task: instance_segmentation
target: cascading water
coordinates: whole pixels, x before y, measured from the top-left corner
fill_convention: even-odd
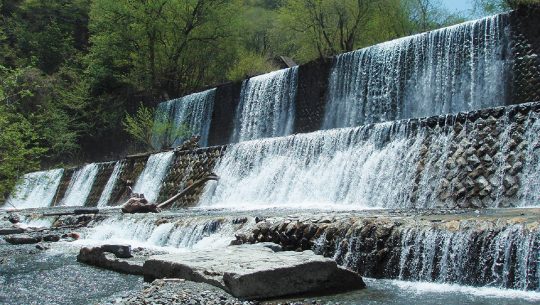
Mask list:
[[[168,138],[167,130],[171,123],[171,118],[174,107],[175,100],[168,100],[170,101],[163,102],[157,105],[155,112],[154,122],[152,132],[152,146],[156,149],[161,149],[165,146],[167,146]]]
[[[99,164],[95,163],[91,163],[78,170],[72,176],[64,197],[60,202],[59,206],[84,206],[90,193],[96,177],[98,173],[99,169]]]
[[[421,121],[415,120],[381,123],[353,128],[336,129],[279,138],[248,141],[230,146],[214,170],[221,179],[217,182],[211,182],[200,201],[202,206],[254,209],[269,206],[300,208],[312,207],[319,208],[427,208],[486,207],[499,207],[499,200],[494,197],[505,196],[505,202],[516,205],[513,191],[518,181],[511,173],[520,169],[520,164],[515,161],[507,172],[508,163],[495,162],[499,155],[497,145],[491,146],[487,143],[514,142],[513,137],[519,136],[514,126],[502,117],[497,125],[488,128],[484,120],[461,123],[455,122],[455,116],[438,117],[438,123],[431,127],[418,127]],[[534,180],[538,175],[538,167],[531,166],[527,176]],[[534,125],[530,124],[523,133],[534,134]],[[505,138],[512,129],[512,141]],[[529,205],[538,205],[537,201],[527,200]]]
[[[157,247],[184,248],[202,248],[206,247],[213,248],[221,246],[226,247],[234,237],[234,233],[242,227],[244,223],[238,223],[231,219],[223,218],[218,218],[210,219],[194,217],[168,222],[156,224],[156,220],[147,218],[129,218],[123,217],[118,219],[114,218],[106,220],[90,230],[84,237],[86,240],[90,240],[98,242],[121,242],[136,243],[148,246]]]
[[[187,128],[189,132],[196,135],[200,135],[201,138],[199,142],[202,147],[207,146],[208,137],[214,102],[216,89],[212,89],[202,92],[196,93],[177,99],[161,103],[158,105],[154,122],[153,137],[154,148],[169,148],[166,146],[179,146],[185,138],[183,132]],[[165,129],[172,124],[171,131]]]
[[[120,175],[122,172],[124,164],[120,161],[118,161],[115,165],[113,171],[106,184],[98,202],[97,207],[103,207],[108,205],[111,199],[112,194],[115,187],[119,179]]]
[[[268,139],[239,143],[229,148],[215,170],[220,178],[219,182],[208,188],[202,199],[202,206],[214,206],[258,208],[267,205],[277,205],[285,207],[322,207],[343,204],[352,207],[366,208],[373,207],[398,207],[408,200],[407,192],[415,174],[411,169],[418,157],[418,147],[422,138],[408,140],[406,123],[396,132],[392,124],[381,124],[374,126],[366,126],[352,129],[332,130],[273,139]]]
[[[540,133],[540,114],[532,112],[529,117],[528,124],[525,135],[525,139],[528,144],[525,154],[525,161],[523,167],[523,173],[521,178],[522,186],[520,193],[520,200],[521,198],[520,206],[540,205],[540,140],[538,136]]]
[[[508,35],[506,15],[498,15],[430,32],[399,39],[337,56],[329,81],[329,92],[323,125],[323,129],[356,126],[364,124],[408,118],[415,118],[504,105],[506,100],[506,85],[508,81]]]
[[[241,92],[240,102],[236,110],[235,124],[233,132],[233,142],[237,142],[255,139],[288,135],[292,133],[294,124],[295,99],[296,95],[298,71],[297,67],[281,70],[255,77],[244,81]]]
[[[133,193],[143,194],[149,202],[155,202],[158,198],[162,183],[174,158],[174,151],[170,151],[151,155],[148,160],[146,165],[143,171],[140,175],[133,189]]]
[[[405,231],[402,236],[402,251],[400,261],[399,275],[400,279],[456,283],[471,285],[487,285],[503,288],[510,288],[540,291],[540,260],[540,234],[536,231],[530,231],[522,225],[514,225],[501,230],[495,230],[483,232],[473,229],[454,232],[443,230],[431,229],[417,230],[413,228]]]
[[[15,207],[19,209],[28,208],[37,208],[50,206],[55,196],[64,171],[63,169],[53,169],[55,170],[37,172],[26,174],[21,181],[15,188],[4,207],[8,208]]]

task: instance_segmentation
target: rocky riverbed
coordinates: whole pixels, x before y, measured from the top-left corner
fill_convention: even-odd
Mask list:
[[[400,304],[399,299],[416,300],[417,296],[407,290],[418,286],[437,290],[425,292],[445,300],[474,298],[473,304],[517,304],[527,304],[540,301],[537,285],[538,263],[530,258],[538,254],[540,209],[507,209],[509,210],[427,211],[412,212],[395,210],[363,211],[294,211],[290,210],[224,211],[179,210],[149,215],[123,215],[117,210],[103,210],[96,214],[80,215],[41,216],[51,210],[30,210],[16,212],[0,211],[0,231],[4,234],[0,240],[0,304],[31,304],[34,299],[40,304],[139,304],[144,301],[150,304],[259,304],[254,301],[239,300],[217,288],[185,281],[156,281],[143,287],[142,277],[122,274],[81,264],[75,260],[80,248],[113,243],[130,243],[136,260],[143,262],[153,255],[225,247],[229,244],[255,243],[273,241],[287,250],[299,251],[310,249],[362,274],[380,279],[367,279],[367,290],[330,296],[302,297],[265,302],[260,304],[379,304],[366,300],[386,296],[389,304]],[[488,280],[491,275],[506,275],[506,282],[494,283],[483,289],[498,296],[487,298],[483,296],[465,297],[462,292],[474,294],[472,286],[485,286],[482,282]],[[40,241],[33,244],[15,245],[7,242],[22,234]],[[14,224],[10,221],[16,214],[20,221]],[[80,292],[79,282],[85,284],[84,293]],[[444,262],[450,258],[449,265],[443,270]],[[50,241],[44,236],[59,236]],[[444,286],[464,283],[469,286]],[[504,288],[517,288],[506,293]]]

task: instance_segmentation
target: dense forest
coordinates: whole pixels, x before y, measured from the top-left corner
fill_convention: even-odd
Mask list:
[[[104,152],[121,153],[128,137],[121,125],[126,113],[135,113],[139,105],[154,106],[159,102],[219,83],[236,80],[276,69],[273,59],[279,56],[289,56],[300,64],[376,43],[460,22],[471,17],[508,9],[513,2],[503,1],[476,0],[475,12],[454,13],[445,10],[438,0],[54,0],[0,0],[0,193],[5,197],[21,174],[44,167],[79,162],[96,157],[105,158]]]

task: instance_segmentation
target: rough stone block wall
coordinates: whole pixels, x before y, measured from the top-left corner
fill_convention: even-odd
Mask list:
[[[73,173],[78,169],[74,168],[70,168],[68,169],[64,169],[64,172],[62,177],[56,194],[53,201],[52,206],[54,206],[58,205],[65,194],[69,185],[71,178],[73,175]]]
[[[416,136],[420,133],[425,136],[420,152],[411,198],[411,207],[416,208],[432,207],[445,208],[479,208],[520,206],[519,192],[522,185],[521,178],[527,153],[530,143],[524,140],[528,126],[534,123],[540,112],[540,103],[529,103],[515,106],[493,108],[453,115],[434,117],[412,121],[411,126],[418,125],[412,135]],[[421,203],[428,203],[422,207]]]
[[[112,206],[121,204],[129,199],[130,193],[128,187],[133,187],[137,181],[137,179],[144,169],[149,158],[150,154],[145,154],[141,155],[133,156],[129,156],[124,160],[122,160],[123,164],[123,170],[119,176],[119,180],[115,186],[111,196],[111,199],[108,205]]]
[[[96,206],[107,183],[114,169],[115,162],[106,162],[108,163],[103,163],[99,165],[99,170],[97,174],[93,185],[89,195],[85,204],[85,206],[92,207]]]
[[[327,92],[329,77],[329,72],[333,64],[331,59],[315,61],[300,66],[298,73],[298,80],[296,100],[296,109],[294,133],[302,133],[315,131],[320,129],[324,115],[327,96]]]
[[[175,152],[175,157],[161,188],[160,195],[158,201],[162,202],[168,199],[198,180],[212,173],[215,166],[219,159],[223,154],[225,150],[226,146],[215,146],[217,147],[204,148],[192,151],[181,151]],[[196,205],[205,186],[202,186],[197,188],[189,194],[180,198],[175,204],[176,207],[190,207]]]
[[[230,143],[230,139],[233,130],[236,110],[240,97],[242,82],[237,82],[235,83],[231,83],[217,87],[210,129],[208,139],[208,146],[222,145]]]
[[[535,101],[540,101],[540,25],[540,5],[530,5],[521,8],[510,13],[511,35],[511,49],[514,57],[513,72],[513,104]]]
[[[301,251],[310,249],[319,254],[334,258],[337,263],[368,277],[426,281],[439,281],[471,285],[494,285],[505,288],[534,290],[539,288],[535,273],[540,265],[522,253],[528,253],[533,257],[539,253],[538,246],[540,240],[536,237],[539,232],[538,211],[531,213],[527,216],[520,216],[519,210],[515,210],[500,218],[496,216],[450,214],[443,212],[439,215],[433,214],[418,214],[414,217],[402,214],[385,214],[366,216],[353,216],[342,214],[329,214],[307,215],[268,218],[258,222],[253,228],[237,234],[235,244],[248,243],[273,242],[281,245],[287,250]],[[527,264],[527,274],[518,273]]]

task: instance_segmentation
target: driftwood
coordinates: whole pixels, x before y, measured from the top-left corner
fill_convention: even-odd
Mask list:
[[[195,182],[186,188],[169,199],[157,205],[157,208],[161,209],[167,207],[173,203],[181,197],[189,193],[195,189],[196,188],[211,180],[218,180],[219,178],[218,176],[213,173]]]
[[[193,183],[183,190],[167,200],[159,204],[154,203],[150,203],[144,198],[144,194],[137,194],[133,193],[131,198],[127,202],[122,205],[122,213],[157,213],[161,211],[161,209],[168,207],[181,197],[191,192],[198,187],[210,180],[218,180],[218,176],[214,174],[211,174]]]
[[[144,195],[139,195],[135,194],[135,197],[130,198],[127,202],[123,204],[121,209],[123,213],[156,213],[160,212],[160,210],[155,203],[149,203],[144,197]]]
[[[72,211],[58,212],[48,213],[44,213],[43,216],[57,216],[74,215],[93,214],[97,214],[100,212],[98,208],[85,208],[83,209],[76,209]]]

